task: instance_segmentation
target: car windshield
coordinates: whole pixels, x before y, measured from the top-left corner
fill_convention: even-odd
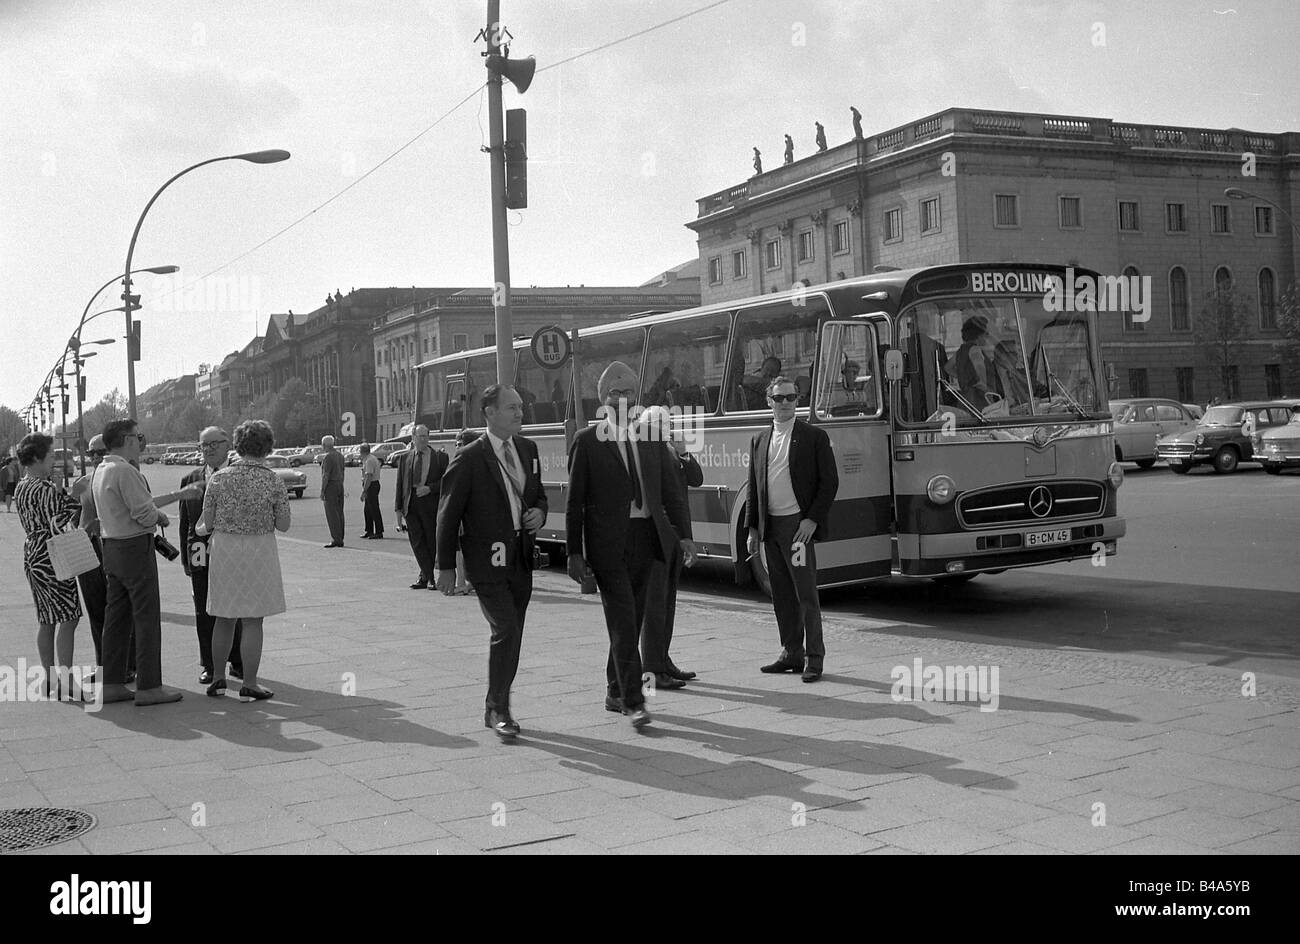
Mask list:
[[[266,458],[266,463],[269,467],[278,468],[288,465],[282,456],[277,456],[273,455]]]
[[[941,423],[951,414],[959,426],[982,425],[994,420],[1067,413],[1086,418],[1103,411],[1104,384],[1099,383],[1093,368],[1087,313],[1050,311],[1040,295],[1015,299],[961,298],[924,302],[910,308],[900,320],[900,344],[905,356],[901,418],[909,423]]]
[[[1198,425],[1205,426],[1226,426],[1239,425],[1242,421],[1243,409],[1240,407],[1219,406],[1208,409],[1202,419],[1198,421]]]

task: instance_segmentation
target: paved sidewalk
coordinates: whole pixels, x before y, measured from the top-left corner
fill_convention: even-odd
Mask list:
[[[686,689],[653,697],[654,725],[642,734],[602,708],[607,641],[600,606],[555,570],[538,574],[512,707],[525,732],[515,745],[502,745],[482,724],[488,632],[475,600],[406,590],[414,566],[402,540],[364,555],[280,537],[290,612],[268,620],[262,679],[278,696],[265,704],[205,698],[200,687],[189,585],[178,565],[163,565],[164,679],[188,693],[181,704],[139,710],[128,702],[91,713],[69,704],[0,704],[0,807],[68,805],[95,814],[98,826],[46,853],[618,852],[623,853],[1298,853],[1300,848],[1300,688],[1292,679],[1259,677],[1257,697],[1242,697],[1240,673],[1170,661],[923,637],[919,625],[828,619],[828,675],[816,686],[756,671],[775,652],[775,623],[764,601],[682,594],[674,646],[677,662],[702,674]],[[926,666],[979,665],[999,668],[998,710],[980,712],[978,702],[894,701],[890,671],[917,659]],[[18,516],[0,514],[0,665],[36,660],[34,611],[22,570]],[[87,621],[78,627],[78,662],[93,661]]]

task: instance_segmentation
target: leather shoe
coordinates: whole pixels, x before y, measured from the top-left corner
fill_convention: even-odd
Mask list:
[[[213,681],[213,671],[204,668],[199,677],[199,684],[204,685],[210,685]]]
[[[605,701],[605,710],[614,713],[623,713],[623,707],[620,701],[616,698],[606,694]]]
[[[228,676],[237,680],[242,681],[244,680],[244,674],[242,666],[236,667],[235,665],[231,664],[227,673]]]
[[[337,547],[342,547],[342,543],[332,542],[322,545],[324,549],[329,549]]]
[[[373,535],[369,534],[364,534],[357,537],[363,540],[368,540],[373,538]]]
[[[638,729],[649,725],[653,718],[644,705],[640,705],[626,712],[633,728]]]
[[[508,712],[502,712],[488,708],[485,712],[484,721],[485,727],[490,727],[500,739],[505,740],[514,739],[520,732],[520,727],[513,719]]]
[[[427,589],[429,585],[427,582],[418,581],[410,585],[410,589],[417,590],[422,590]]]
[[[657,689],[672,690],[684,688],[686,686],[686,682],[666,672],[655,673],[655,685]]]
[[[697,678],[697,673],[693,671],[686,671],[681,669],[674,664],[670,663],[668,667],[667,674],[681,681],[688,681]]]
[[[801,678],[803,682],[810,683],[818,681],[822,675],[822,668],[810,665],[804,668]]]
[[[790,662],[779,659],[772,663],[761,667],[760,671],[765,673],[800,672],[803,668],[802,662]]]

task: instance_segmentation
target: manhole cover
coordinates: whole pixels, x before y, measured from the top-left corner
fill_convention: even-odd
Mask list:
[[[18,852],[55,845],[83,834],[96,825],[96,817],[83,811],[59,808],[20,808],[16,809],[0,809],[0,853]]]

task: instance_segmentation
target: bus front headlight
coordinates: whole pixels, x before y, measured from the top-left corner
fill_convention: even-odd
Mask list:
[[[1110,465],[1108,471],[1108,478],[1113,487],[1116,489],[1121,486],[1124,480],[1124,473],[1119,461],[1113,461]]]
[[[951,502],[955,495],[956,490],[954,481],[948,475],[936,475],[930,479],[927,485],[927,495],[932,502],[942,505]]]

